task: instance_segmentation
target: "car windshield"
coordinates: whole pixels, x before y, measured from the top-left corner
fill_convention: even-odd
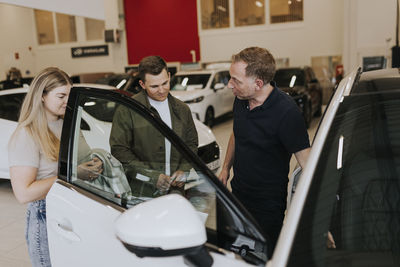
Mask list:
[[[400,212],[400,93],[385,93],[377,94],[365,93],[365,94],[345,97],[341,103],[330,128],[312,178],[312,182],[297,233],[289,266],[338,266],[348,262],[353,266],[398,266],[400,254],[399,216]],[[327,247],[327,235],[332,235],[336,247]]]
[[[304,85],[305,80],[304,77],[304,71],[300,69],[278,69],[276,72],[274,79],[278,87],[289,87],[291,88],[297,85]]]
[[[129,79],[129,75],[127,74],[122,74],[118,75],[113,75],[108,77],[102,78],[96,81],[96,83],[101,84],[103,84],[113,86],[119,89],[123,88],[123,86],[127,83]]]
[[[211,74],[188,74],[186,75],[176,75],[172,78],[171,83],[171,90],[177,91],[181,91],[195,89],[202,89],[206,87],[208,81],[209,81]]]

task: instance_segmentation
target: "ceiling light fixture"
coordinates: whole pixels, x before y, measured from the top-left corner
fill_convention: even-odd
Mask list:
[[[259,1],[255,1],[255,5],[258,7],[263,7],[263,4]]]

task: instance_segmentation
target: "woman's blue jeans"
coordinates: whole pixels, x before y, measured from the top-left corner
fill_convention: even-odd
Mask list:
[[[33,267],[51,267],[49,252],[47,232],[46,219],[46,203],[44,199],[28,203],[27,211],[26,230],[25,236],[27,242],[28,250],[31,261]]]

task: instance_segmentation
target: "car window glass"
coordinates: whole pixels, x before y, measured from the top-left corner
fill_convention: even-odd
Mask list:
[[[171,85],[171,90],[182,91],[186,90],[199,89],[203,89],[206,87],[211,75],[212,74],[189,74],[185,75],[183,74],[179,75],[179,74],[172,77],[170,87]]]
[[[214,88],[215,84],[220,83],[224,83],[222,84],[227,85],[230,79],[229,72],[217,72],[214,77],[211,88]]]
[[[297,69],[278,69],[274,77],[274,81],[275,81],[278,87],[293,87],[297,85],[302,86],[304,85],[305,81],[305,74],[303,70]]]
[[[381,94],[346,98],[339,108],[331,127],[314,173],[312,182],[297,231],[288,266],[398,266],[400,257],[400,222],[399,218],[400,210],[400,123],[400,96],[395,94]]]
[[[80,125],[76,125],[73,159],[73,168],[72,182],[102,197],[127,208],[148,200],[170,193],[179,193],[186,197],[198,211],[199,215],[210,229],[216,229],[216,197],[215,190],[209,183],[202,172],[195,168],[191,162],[181,157],[177,150],[171,143],[170,158],[170,176],[177,174],[174,178],[177,182],[170,186],[169,191],[159,185],[159,176],[166,174],[165,149],[165,138],[162,138],[163,134],[141,115],[122,105],[117,106],[115,102],[101,98],[87,97],[80,101],[78,109],[78,116],[86,121],[91,131],[82,131]],[[126,150],[125,143],[114,145],[112,151],[110,145],[110,137],[113,124],[117,123],[127,123],[131,119],[135,126],[134,131],[127,136],[135,136],[133,150]],[[96,113],[92,108],[97,106],[102,107],[107,107],[106,111],[112,114],[117,110],[119,118],[118,122],[106,114],[102,115],[104,119],[91,117]],[[103,173],[97,176],[91,168],[98,159],[102,161]],[[115,132],[113,137],[118,138],[124,133]],[[81,124],[81,120],[76,119],[77,124]],[[90,107],[91,113],[85,111]]]
[[[94,119],[99,120],[105,122],[112,122],[113,117],[115,109],[115,104],[116,103],[105,100],[96,98],[94,98],[90,100],[92,101],[85,102],[83,106],[83,110]]]
[[[241,255],[249,262],[266,264],[266,246],[265,241],[249,222],[238,215],[237,210],[232,204],[228,205],[217,196],[215,185],[209,182],[209,177],[194,163],[182,155],[179,149],[171,142],[169,173],[168,174],[165,158],[165,138],[163,133],[155,127],[151,121],[133,109],[123,104],[99,97],[91,97],[83,95],[78,100],[79,104],[76,109],[75,127],[72,157],[72,174],[70,178],[70,182],[124,208],[129,208],[143,202],[168,194],[176,193],[184,196],[191,203],[206,226],[208,242]],[[102,103],[103,106],[114,107],[114,110],[108,109],[114,115],[111,121],[94,119],[86,110],[87,106],[93,107],[92,103]],[[174,179],[176,182],[166,189],[158,184],[160,175],[172,175],[177,174]],[[127,149],[126,143],[122,142],[116,146],[115,140],[126,136],[133,137],[129,142],[131,149]],[[115,130],[118,125],[125,125],[132,122],[135,130],[127,131]],[[97,176],[92,167],[101,160],[102,173]],[[90,130],[82,130],[80,125],[83,120],[89,125]]]
[[[0,118],[17,122],[19,117],[20,109],[22,105],[24,98],[26,94],[24,93],[19,93],[17,94],[12,94],[0,96]]]

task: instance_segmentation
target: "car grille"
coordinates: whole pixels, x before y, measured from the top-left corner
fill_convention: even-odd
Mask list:
[[[203,161],[206,164],[214,161],[220,158],[220,152],[218,144],[215,142],[213,142],[209,144],[198,148],[198,155]]]

